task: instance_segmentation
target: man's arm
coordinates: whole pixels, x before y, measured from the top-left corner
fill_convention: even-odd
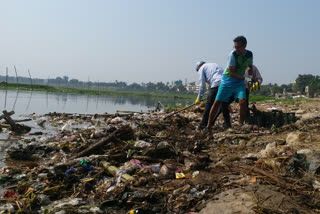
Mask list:
[[[236,66],[229,66],[229,70],[230,76],[238,79],[244,80],[245,78],[245,77],[240,75],[236,73]]]
[[[203,95],[205,90],[206,82],[204,71],[204,69],[201,69],[200,78],[200,82],[198,96],[198,97],[196,98],[201,99]]]
[[[232,54],[234,53],[231,53],[228,58],[228,61],[229,73],[231,77],[239,79],[244,80],[244,79],[245,78],[240,75],[236,73],[236,59],[234,55]]]

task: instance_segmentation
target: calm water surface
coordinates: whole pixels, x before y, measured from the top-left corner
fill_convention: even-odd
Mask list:
[[[67,94],[63,94],[40,92],[16,91],[8,91],[0,90],[0,95],[1,99],[0,108],[1,110],[5,109],[8,111],[14,110],[17,115],[24,115],[33,113],[40,114],[44,114],[50,112],[79,113],[114,113],[118,110],[137,111],[145,111],[154,109],[159,100],[163,104],[167,104],[174,105],[181,104],[183,105],[188,104],[192,101],[188,100],[174,99],[145,97],[123,96],[97,96],[87,95]]]

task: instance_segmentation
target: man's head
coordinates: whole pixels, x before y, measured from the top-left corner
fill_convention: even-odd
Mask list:
[[[237,53],[241,54],[241,55],[245,53],[246,49],[247,41],[245,37],[243,36],[239,36],[237,37],[233,40],[234,42],[234,47]]]
[[[205,62],[204,61],[200,61],[196,63],[195,68],[196,71],[200,71],[199,70],[204,63],[205,65]]]

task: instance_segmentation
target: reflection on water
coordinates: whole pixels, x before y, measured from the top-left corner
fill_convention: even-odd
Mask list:
[[[139,111],[146,111],[150,109],[154,109],[159,100],[163,104],[175,105],[180,104],[185,105],[191,103],[187,100],[179,100],[163,98],[144,97],[124,96],[94,96],[88,95],[66,94],[48,93],[44,92],[12,91],[8,91],[0,90],[0,94],[4,105],[4,109],[9,111],[13,110],[18,114],[28,114],[32,113],[43,114],[50,112],[82,113],[114,113],[118,110]]]

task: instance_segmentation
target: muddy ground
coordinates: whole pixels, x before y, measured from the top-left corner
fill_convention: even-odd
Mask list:
[[[181,112],[165,119],[166,113],[150,113],[146,114],[134,113],[107,115],[83,115],[54,113],[47,115],[31,115],[34,126],[29,133],[17,135],[3,122],[2,131],[12,137],[12,144],[6,144],[6,161],[0,175],[1,193],[0,209],[2,213],[149,213],[320,213],[320,101],[303,100],[298,102],[288,103],[260,102],[255,105],[260,112],[269,112],[263,119],[269,121],[265,128],[257,124],[240,126],[237,122],[239,117],[237,106],[233,105],[232,121],[233,129],[223,130],[222,118],[219,118],[212,131],[198,131],[202,108],[196,108]],[[298,120],[283,120],[285,124],[270,126],[270,121],[279,121],[279,110],[283,113],[294,113]]]

